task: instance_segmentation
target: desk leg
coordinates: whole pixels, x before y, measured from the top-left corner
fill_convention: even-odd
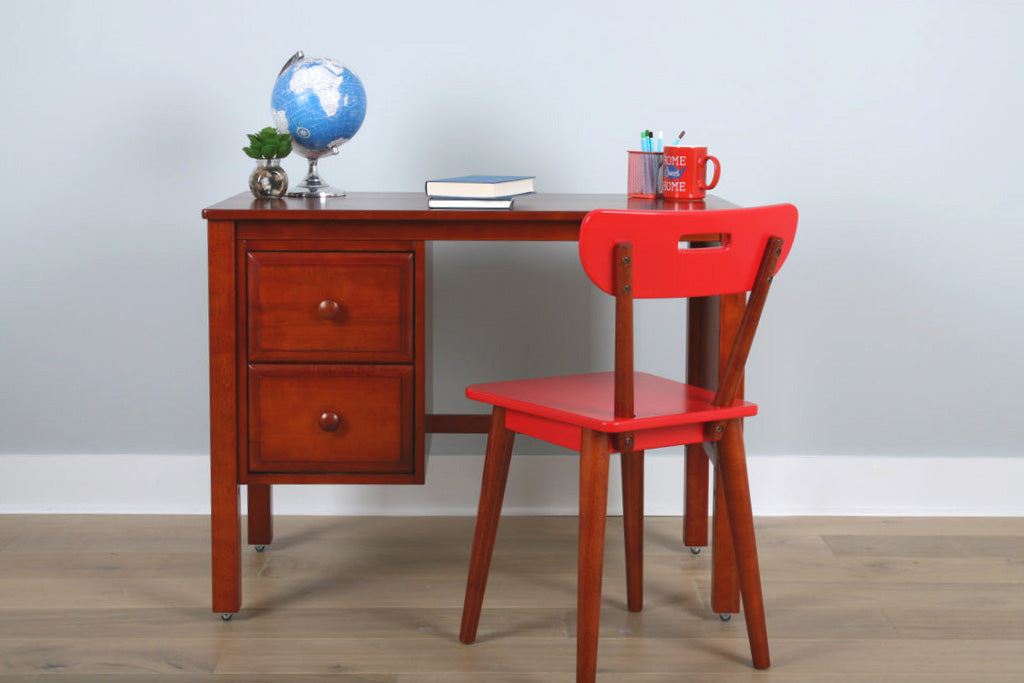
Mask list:
[[[239,611],[241,602],[241,535],[239,487],[235,481],[225,476],[219,476],[218,467],[213,467],[211,507],[213,611],[223,614],[232,614]]]
[[[271,484],[253,484],[249,483],[247,487],[247,513],[248,528],[247,539],[249,545],[262,546],[270,545],[273,538],[272,515],[272,501]]]
[[[687,310],[687,349],[686,382],[692,385],[713,389],[717,387],[718,344],[719,297],[701,297],[689,299]],[[686,447],[685,509],[683,539],[686,546],[697,548],[708,545],[708,496],[709,462],[701,444],[694,444]]]
[[[687,326],[687,383],[717,390],[719,374],[726,361],[746,305],[745,293],[689,299]],[[706,546],[708,542],[708,460],[701,444],[686,448],[686,496],[683,540],[690,548]],[[713,602],[716,612],[727,615],[739,602],[738,578],[734,555],[730,550],[731,534],[720,492],[715,493],[715,551],[713,555]],[[742,384],[737,398],[743,398]]]
[[[236,308],[234,222],[228,221],[209,221],[208,228],[209,323],[211,454],[211,534],[213,611],[228,615],[238,611],[241,603],[241,549],[238,467]]]
[[[715,521],[713,556],[713,592],[712,601],[714,611],[720,615],[738,613],[740,606],[740,587],[737,561],[732,542],[732,520],[728,517],[720,467],[716,466],[714,515]],[[718,323],[715,331],[718,337],[718,362],[715,383],[717,389],[717,378],[724,368],[746,306],[746,294],[741,293],[720,296]],[[743,398],[742,379],[736,398]],[[719,527],[720,517],[724,524]]]
[[[714,507],[712,541],[712,563],[711,600],[712,610],[719,615],[729,615],[739,613],[740,605],[739,579],[736,558],[732,541],[732,534],[725,499],[720,468],[716,467],[714,486]]]

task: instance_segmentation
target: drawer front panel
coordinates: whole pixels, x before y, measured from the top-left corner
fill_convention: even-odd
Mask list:
[[[406,252],[252,252],[247,255],[248,298],[248,353],[250,361],[411,362],[413,354],[413,254]]]
[[[391,365],[250,365],[249,370],[249,472],[365,473],[408,473],[414,470],[413,395],[413,374],[411,366]]]

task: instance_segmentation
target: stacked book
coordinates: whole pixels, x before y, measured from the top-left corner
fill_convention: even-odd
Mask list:
[[[534,176],[511,176],[471,175],[459,177],[426,181],[426,189],[429,208],[510,209],[515,198],[534,192]]]

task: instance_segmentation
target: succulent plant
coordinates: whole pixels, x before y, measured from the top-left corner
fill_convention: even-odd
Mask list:
[[[275,128],[267,126],[256,134],[247,134],[251,145],[243,148],[243,152],[248,156],[254,159],[280,159],[285,157],[292,151],[292,139],[289,133],[279,134]]]

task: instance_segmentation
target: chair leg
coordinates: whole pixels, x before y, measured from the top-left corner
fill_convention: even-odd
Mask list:
[[[738,573],[732,535],[729,522],[728,507],[725,501],[722,481],[721,468],[715,466],[712,544],[712,567],[711,600],[712,610],[723,618],[740,611],[740,593]]]
[[[642,610],[643,594],[644,494],[644,451],[627,452],[621,452],[623,507],[623,515],[626,561],[627,606],[629,611],[638,612]]]
[[[595,681],[598,643],[605,534],[609,462],[609,439],[607,435],[583,429],[581,440],[578,561],[577,664],[577,683],[589,683]]]
[[[721,474],[738,569],[741,595],[754,667],[760,669],[769,668],[770,662],[763,599],[761,586],[747,471],[741,420],[731,420],[728,424],[719,447],[718,466]]]
[[[515,434],[505,428],[505,409],[498,407],[493,408],[486,452],[479,504],[459,638],[461,642],[469,644],[475,641],[503,500]]]

